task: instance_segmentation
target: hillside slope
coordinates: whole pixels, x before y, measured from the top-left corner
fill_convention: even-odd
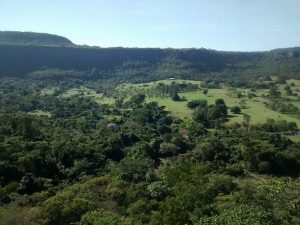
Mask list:
[[[43,33],[26,32],[8,31],[0,31],[0,44],[3,45],[27,45],[48,46],[73,46],[74,44],[68,39],[64,37],[56,35]]]
[[[106,48],[84,47],[75,45],[66,38],[53,35],[31,33],[9,32],[0,32],[0,76],[24,76],[29,73],[46,67],[64,70],[90,71],[94,69],[99,72],[104,73],[109,77],[150,77],[155,79],[155,76],[161,78],[173,77],[182,78],[191,78],[196,79],[206,77],[213,75],[218,77],[237,76],[281,75],[293,77],[300,75],[300,67],[299,48],[278,49],[267,52],[228,52],[203,49],[172,49],[142,48]]]

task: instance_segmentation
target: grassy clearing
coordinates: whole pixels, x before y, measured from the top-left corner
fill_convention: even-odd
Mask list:
[[[45,88],[40,91],[41,95],[50,95],[54,94],[54,92],[59,88],[55,87],[51,87],[53,88]]]
[[[293,141],[296,142],[300,142],[300,133],[299,133],[295,135],[288,135],[287,137]]]
[[[170,111],[172,115],[178,117],[183,118],[192,116],[193,111],[187,108],[186,105],[188,101],[199,99],[206,99],[209,104],[213,104],[217,98],[223,98],[228,107],[230,108],[233,106],[240,106],[241,99],[235,97],[232,93],[232,88],[224,87],[218,89],[209,89],[209,91],[206,95],[199,91],[188,92],[179,94],[180,96],[185,98],[187,101],[175,102],[168,98],[146,98],[147,102],[154,101],[158,102],[159,105],[166,107],[166,110]],[[298,127],[300,127],[300,118],[294,115],[286,114],[282,114],[278,112],[272,110],[266,107],[264,103],[268,101],[264,98],[268,93],[268,89],[258,89],[255,93],[257,97],[250,99],[244,97],[246,105],[245,109],[242,109],[242,114],[237,115],[229,113],[232,116],[228,123],[231,124],[237,122],[241,123],[243,120],[243,113],[249,114],[251,118],[250,124],[264,123],[268,118],[276,120],[283,120],[292,121],[297,123]],[[159,81],[142,84],[138,84],[137,86],[142,87],[153,85],[159,83],[170,83],[174,81],[168,80]],[[294,83],[295,87],[292,88],[297,92],[296,90],[300,89],[300,81],[296,80],[289,80],[288,83]],[[199,84],[202,82],[198,81],[194,81],[176,80],[176,82],[189,82]],[[241,92],[247,96],[249,89],[235,89]],[[300,101],[294,101],[293,103],[300,108]],[[283,89],[285,85],[280,85],[280,89],[284,90]]]
[[[117,120],[121,118],[121,116],[115,115],[103,115],[103,117],[109,121],[112,121]]]
[[[297,86],[300,87],[300,80],[297,80],[291,79],[286,82],[290,85],[292,83],[294,83],[297,88]]]
[[[193,111],[187,108],[186,105],[187,102],[175,102],[169,98],[147,98],[146,101],[147,102],[155,101],[156,102],[161,106],[165,106],[167,111],[170,111],[173,116],[181,118],[188,117],[192,116]]]
[[[172,115],[180,118],[189,117],[192,115],[193,111],[186,107],[187,102],[188,101],[198,99],[207,99],[209,104],[213,104],[217,98],[223,98],[228,107],[230,108],[233,106],[239,106],[241,99],[231,96],[229,88],[223,88],[221,89],[210,89],[207,95],[205,95],[200,91],[188,92],[179,94],[181,97],[185,97],[187,101],[175,102],[168,98],[147,98],[147,101],[157,101],[159,105],[166,106],[166,110],[170,111]],[[242,113],[245,113],[251,116],[250,124],[264,123],[268,118],[276,120],[283,120],[292,121],[297,123],[298,127],[300,127],[300,119],[294,115],[286,114],[282,114],[278,112],[272,110],[266,107],[264,103],[266,100],[261,97],[256,97],[251,99],[245,98],[246,108],[242,109]],[[243,114],[236,115],[229,113],[232,117],[227,124],[231,124],[237,122],[241,123],[243,120]],[[264,93],[263,90],[260,95]]]
[[[180,97],[185,98],[186,101],[175,102],[169,98],[163,98],[147,97],[146,102],[156,101],[160,105],[166,107],[166,110],[170,111],[173,116],[181,118],[190,117],[192,116],[193,110],[188,109],[186,105],[188,101],[199,99],[207,99],[209,104],[214,104],[215,100],[219,98],[223,98],[229,109],[233,106],[240,106],[241,99],[235,97],[232,93],[232,88],[224,87],[218,89],[209,89],[208,94],[204,95],[202,91],[195,91],[180,93]],[[255,92],[257,97],[250,99],[244,97],[246,109],[242,109],[242,114],[234,115],[229,112],[231,116],[228,125],[237,122],[241,123],[243,120],[243,113],[249,114],[251,117],[250,124],[264,123],[269,118],[276,120],[284,120],[296,122],[299,128],[300,126],[300,118],[294,115],[280,113],[267,108],[264,103],[268,100],[262,97],[269,93],[267,89],[260,89]],[[136,93],[137,90],[142,91],[156,84],[161,83],[170,84],[171,82],[201,84],[201,81],[177,80],[162,80],[153,82],[137,84],[121,84],[118,88],[128,94],[132,93]],[[61,95],[63,97],[68,97],[73,95],[80,94],[94,98],[99,104],[112,104],[116,101],[112,98],[104,97],[102,93],[97,94],[94,90],[81,86],[83,87],[70,89]],[[300,81],[296,80],[289,80],[288,83],[295,83],[296,86],[292,89],[300,89]],[[235,90],[240,91],[246,96],[250,90],[248,89],[237,89]],[[294,104],[300,108],[300,102],[295,100]],[[285,85],[281,85],[283,89]]]
[[[159,83],[163,83],[167,85],[173,83],[171,82],[184,83],[189,83],[196,84],[200,85],[201,83],[201,81],[189,80],[176,79],[174,80],[167,79],[165,80],[161,80],[147,83],[137,84],[135,85],[139,87],[144,87],[151,86],[155,85]]]
[[[165,106],[166,111],[170,111],[171,115],[180,118],[184,118],[191,117],[194,111],[186,107],[188,101],[199,99],[206,99],[209,104],[214,104],[215,100],[219,98],[223,98],[229,109],[230,119],[226,124],[241,123],[243,120],[243,114],[247,114],[251,116],[250,124],[264,123],[268,118],[276,120],[284,120],[296,122],[299,128],[300,126],[300,117],[296,115],[284,114],[274,111],[266,107],[264,103],[269,101],[263,97],[269,93],[268,89],[259,89],[254,92],[257,97],[249,99],[247,97],[237,98],[233,93],[233,88],[225,87],[217,89],[209,89],[208,94],[203,94],[201,90],[179,93],[181,98],[186,100],[177,102],[167,98],[146,97],[146,102],[156,101],[161,106]],[[126,96],[125,100],[129,100],[130,96],[136,93],[146,93],[148,88],[159,83],[171,84],[172,82],[183,83],[191,83],[200,85],[202,81],[176,80],[162,80],[148,83],[134,84],[123,83],[117,87],[118,91]],[[97,103],[102,104],[114,104],[115,100],[114,99],[103,96],[103,93],[96,93],[95,90],[83,87],[70,89],[61,95],[61,97],[69,97],[75,95],[82,95],[94,98]],[[245,107],[242,111],[242,114],[233,114],[230,112],[230,108],[234,106],[240,106],[240,105],[242,98],[245,103]],[[300,80],[289,80],[288,83],[294,83],[293,92],[300,94]],[[300,134],[287,137],[296,142],[300,142]],[[234,89],[240,92],[246,97],[250,91],[249,89]],[[300,108],[300,102],[297,96],[292,99],[292,103]],[[51,114],[47,112],[38,111],[31,113],[37,115],[44,115],[51,116]],[[52,94],[50,93],[56,89],[43,90],[43,94]],[[107,119],[116,119],[119,117],[107,115]],[[284,85],[280,85],[279,89],[280,89],[284,95]]]
[[[115,100],[112,98],[110,98],[103,96],[103,93],[96,93],[96,91],[92,89],[87,88],[83,86],[79,87],[81,88],[73,88],[68,90],[61,95],[61,97],[70,97],[76,95],[82,95],[93,98],[97,103],[102,104],[110,104],[108,105],[114,104]]]
[[[282,114],[278,112],[272,110],[266,107],[263,102],[264,101],[263,99],[258,97],[251,100],[246,101],[247,107],[246,109],[242,109],[242,113],[245,113],[250,115],[251,117],[251,121],[249,121],[253,124],[261,123],[265,122],[268,118],[276,120],[283,120],[292,121],[297,123],[298,127],[300,127],[300,120],[289,114]],[[236,122],[240,122],[244,119],[242,115],[239,115],[230,120],[230,123]]]
[[[166,106],[166,110],[170,111],[173,116],[176,116],[181,118],[188,117],[192,116],[193,110],[190,110],[186,105],[188,101],[199,99],[205,99],[207,100],[209,104],[214,104],[215,100],[219,98],[223,98],[226,104],[230,107],[237,105],[238,105],[239,101],[238,99],[230,96],[226,89],[210,89],[209,91],[206,95],[201,92],[203,91],[195,91],[183,93],[179,93],[180,97],[185,97],[186,101],[175,102],[169,98],[147,98],[147,101],[154,101],[158,102],[158,104],[162,106]]]

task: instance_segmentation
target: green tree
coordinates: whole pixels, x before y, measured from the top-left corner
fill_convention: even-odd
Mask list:
[[[123,218],[116,214],[106,211],[102,209],[99,209],[95,211],[91,211],[83,215],[81,219],[79,224],[82,225],[123,225],[127,224]]]
[[[245,205],[241,204],[243,205],[238,205],[232,206],[226,209],[218,215],[215,215],[210,217],[204,216],[206,217],[201,217],[193,224],[196,225],[255,225],[270,225],[274,224],[274,220],[273,220],[271,212],[268,211],[259,206]]]
[[[235,114],[240,114],[241,113],[241,109],[237,106],[233,106],[230,111]]]
[[[143,94],[136,94],[132,96],[129,101],[130,105],[134,107],[138,107],[140,106],[144,103],[145,99],[146,96]]]
[[[177,92],[175,92],[171,94],[171,99],[174,101],[180,101],[181,99]]]

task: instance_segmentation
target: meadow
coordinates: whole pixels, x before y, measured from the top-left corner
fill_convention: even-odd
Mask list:
[[[103,93],[96,93],[96,91],[92,89],[88,88],[84,86],[82,86],[78,88],[73,88],[68,90],[59,96],[62,97],[69,97],[75,95],[84,95],[84,96],[93,98],[97,103],[102,104],[113,104],[115,100],[113,98],[105,97]]]
[[[224,86],[221,87],[209,89],[207,94],[204,94],[200,87],[199,90],[179,93],[182,101],[174,101],[170,98],[152,97],[146,96],[146,102],[156,101],[161,106],[165,106],[165,109],[171,113],[171,115],[182,119],[192,117],[194,111],[187,107],[187,102],[193,100],[202,99],[206,99],[209,104],[214,104],[215,100],[221,98],[224,100],[228,108],[229,118],[227,124],[242,123],[244,114],[251,115],[250,124],[257,124],[266,122],[267,119],[284,120],[294,122],[300,127],[300,119],[299,115],[291,114],[283,114],[277,111],[272,110],[265,105],[268,101],[268,99],[264,97],[268,94],[268,89],[257,89],[254,93],[256,97],[248,98],[247,95],[252,91],[249,89],[235,88]],[[148,83],[134,84],[125,84],[119,85],[116,89],[121,96],[125,96],[125,101],[129,99],[134,93],[147,93],[147,90],[159,83],[170,84],[175,81],[171,80],[162,80]],[[60,96],[63,97],[67,97],[78,94],[94,98],[97,103],[102,104],[114,104],[115,100],[114,98],[105,96],[103,93],[96,93],[95,90],[80,86],[82,87],[69,89]],[[300,95],[300,81],[296,80],[290,80],[286,82],[296,84],[292,88],[293,92]],[[240,114],[234,114],[230,112],[230,108],[234,106],[240,106],[242,109]],[[180,80],[176,80],[177,83],[190,83],[200,85],[201,81]],[[292,98],[292,103],[298,107],[300,107],[300,102],[298,96]],[[284,94],[284,85],[279,85],[278,89]],[[293,139],[300,140],[300,135],[290,137]],[[238,97],[234,94],[238,92],[242,93],[242,97]]]

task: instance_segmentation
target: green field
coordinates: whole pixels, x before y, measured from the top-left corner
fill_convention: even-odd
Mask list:
[[[82,86],[79,88],[73,88],[68,90],[61,95],[61,97],[70,97],[76,95],[82,95],[93,98],[97,103],[102,104],[112,104],[116,101],[112,98],[109,98],[104,96],[103,93],[96,93],[96,91],[92,89],[87,88],[87,87]]]
[[[210,104],[214,103],[217,98],[223,98],[225,102],[229,108],[236,105],[239,106],[240,99],[230,96],[230,92],[226,87],[221,89],[210,89],[208,94],[204,95],[201,91],[182,93],[180,95],[181,97],[185,97],[187,101],[175,102],[168,98],[147,98],[147,101],[157,101],[159,105],[166,106],[166,110],[170,111],[172,115],[182,118],[192,116],[193,110],[188,109],[186,106],[187,102],[188,101],[198,99],[207,99]],[[246,101],[246,109],[242,109],[242,113],[250,114],[251,118],[250,123],[255,124],[265,122],[269,118],[277,120],[282,120],[293,121],[297,123],[300,128],[300,120],[296,118],[292,115],[279,113],[268,108],[264,105],[264,99],[260,97],[256,97],[249,100],[248,98]],[[228,123],[231,124],[235,122],[242,122],[243,118],[243,114],[235,115],[229,113],[232,117]]]
[[[135,86],[143,87],[146,86],[151,86],[159,83],[163,83],[167,85],[167,84],[171,84],[172,82],[183,83],[201,84],[201,81],[189,80],[178,79],[174,80],[167,79],[165,80],[161,80],[147,83],[137,84]]]
[[[54,93],[57,89],[56,87],[51,87],[53,88],[45,88],[41,90],[41,95],[50,95]]]
[[[167,98],[146,97],[146,102],[156,101],[160,105],[165,107],[173,116],[181,118],[191,117],[194,111],[186,107],[188,101],[199,99],[207,99],[209,104],[213,104],[217,98],[222,98],[230,109],[233,106],[239,106],[242,99],[244,99],[245,104],[241,114],[231,114],[229,110],[230,119],[227,124],[232,124],[236,122],[242,123],[243,119],[243,113],[247,114],[251,116],[250,124],[264,123],[268,118],[276,120],[284,120],[296,122],[299,128],[300,126],[300,120],[299,116],[280,113],[267,108],[264,103],[268,101],[263,97],[268,93],[268,89],[260,89],[255,92],[256,96],[250,99],[246,96],[250,90],[248,89],[236,89],[234,90],[243,93],[244,97],[238,99],[233,93],[233,89],[228,87],[224,87],[217,89],[209,89],[208,93],[204,95],[201,90],[182,93],[179,93],[180,97],[186,100],[177,102]],[[115,100],[112,98],[105,97],[102,93],[98,94],[94,90],[81,86],[83,87],[70,89],[61,95],[61,97],[69,97],[78,94],[91,97],[100,104],[114,104]],[[122,95],[126,95],[126,100],[133,94],[137,92],[145,92],[146,94],[147,89],[156,84],[161,83],[170,84],[174,80],[163,80],[154,82],[138,84],[124,84],[120,85],[115,89]],[[295,83],[296,87],[293,87],[293,91],[298,94],[298,90],[300,89],[300,81],[296,80],[291,80],[287,83]],[[201,81],[178,80],[174,81],[180,83],[184,82],[196,84],[201,84]],[[293,102],[296,106],[300,107],[300,100],[299,102],[296,96]],[[283,91],[284,85],[280,85],[279,89]]]

